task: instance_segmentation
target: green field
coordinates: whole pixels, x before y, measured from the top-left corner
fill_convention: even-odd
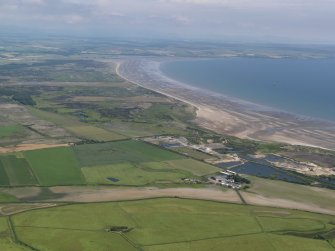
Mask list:
[[[11,185],[10,184],[10,182],[8,176],[4,167],[1,161],[0,162],[0,185],[5,186]]]
[[[181,123],[166,124],[162,124],[154,123],[146,123],[131,121],[130,122],[126,121],[122,121],[115,119],[113,119],[110,124],[110,126],[112,130],[122,134],[122,135],[126,135],[129,137],[138,137],[151,136],[163,134],[178,135],[184,135],[185,133],[185,126]]]
[[[6,126],[0,126],[0,138],[10,137],[14,135],[18,135],[17,134],[22,132],[23,131],[23,127],[22,127],[18,125],[10,125]]]
[[[213,166],[191,159],[177,159],[179,160],[174,160],[159,162],[147,162],[135,164],[133,163],[125,163],[81,168],[86,179],[89,184],[107,184],[130,185],[151,185],[159,183],[182,183],[182,178],[193,178],[214,173],[218,171],[219,169]],[[108,178],[115,178],[119,180],[115,182],[108,180]]]
[[[18,214],[12,217],[18,239],[23,242],[39,250],[140,250],[158,251],[163,250],[219,250],[243,250],[265,251],[272,250],[295,251],[327,251],[333,249],[327,241],[308,238],[297,237],[299,234],[310,233],[317,233],[331,230],[335,227],[329,223],[334,217],[292,210],[270,208],[181,199],[153,199],[136,201],[72,205],[46,209],[35,210]],[[114,226],[126,226],[133,229],[128,233],[106,232],[105,229]]]
[[[77,126],[70,126],[66,127],[66,129],[75,135],[84,138],[99,141],[111,141],[116,140],[125,139],[126,137],[117,133],[109,131],[106,130],[98,127],[87,125],[81,125]]]
[[[30,111],[36,116],[40,118],[51,122],[63,127],[68,131],[74,135],[81,138],[99,141],[109,141],[116,140],[125,139],[126,137],[117,133],[100,128],[92,125],[88,125],[77,120],[74,117],[62,114],[58,114],[37,109],[31,108],[30,107]]]
[[[19,200],[14,196],[1,192],[0,193],[0,203],[4,203],[15,202]]]
[[[14,243],[11,237],[12,236],[11,233],[10,229],[8,228],[7,217],[0,217],[0,250],[7,251],[26,251],[31,250],[20,245]]]
[[[140,164],[138,165],[130,163],[125,163],[121,164],[117,164],[102,166],[91,167],[81,168],[88,183],[93,184],[106,184],[129,185],[152,185],[155,183],[181,183],[183,178],[193,177],[189,173],[178,170],[156,169],[146,167]],[[115,178],[120,181],[115,182],[108,180],[108,178]]]
[[[63,185],[85,184],[84,178],[81,172],[79,164],[74,155],[72,148],[68,147],[63,147],[59,148],[54,148],[38,150],[24,152],[24,156],[30,165],[40,185],[44,186]]]
[[[160,148],[140,141],[120,141],[100,144],[80,145],[75,147],[75,153],[81,164],[83,173],[86,179],[89,184],[106,184],[129,185],[151,185],[159,183],[182,183],[182,178],[191,178],[211,174],[220,170],[215,167]],[[119,181],[112,181],[107,178],[113,178]]]
[[[253,195],[257,196],[259,195],[267,198],[288,200],[300,203],[307,204],[316,205],[321,208],[332,210],[335,210],[334,191],[332,190],[315,187],[300,185],[297,184],[274,180],[264,179],[257,177],[251,176],[246,177],[251,181],[251,187],[245,192],[243,191],[241,192],[243,196]]]
[[[9,154],[0,156],[0,185],[5,186],[15,186],[38,185],[45,186],[68,185],[101,184],[128,185],[140,185],[138,186],[168,183],[172,183],[179,184],[183,183],[182,178],[196,178],[217,172],[219,169],[213,166],[149,144],[141,141],[128,140],[126,141],[117,141],[105,143],[78,145],[73,147],[62,147],[27,151],[15,154]],[[120,181],[112,181],[107,178],[115,178]]]
[[[159,148],[149,144],[139,141],[122,141],[112,142],[100,144],[94,144],[80,145],[75,147],[74,150],[79,161],[82,166],[92,166],[101,165],[122,163],[127,162],[136,163],[156,161],[161,161],[179,159],[185,158],[178,154],[165,150]]]
[[[172,150],[191,157],[200,160],[211,159],[216,158],[213,156],[208,154],[192,149],[188,147],[179,147],[175,148],[172,148],[174,149]]]
[[[170,170],[182,170],[191,174],[192,175],[197,176],[201,176],[211,174],[220,171],[220,169],[214,166],[198,161],[197,161],[193,159],[185,158],[183,159],[169,160],[161,162],[158,165],[157,162],[144,163],[144,165],[150,168],[157,169],[155,168]]]
[[[243,236],[239,236],[227,238],[216,238],[209,240],[202,240],[191,242],[176,243],[163,245],[156,245],[144,248],[147,251],[168,251],[172,250],[177,251],[204,251],[208,250],[217,251],[228,251],[232,250],[237,251],[267,251],[271,250],[282,251],[328,251],[333,250],[326,241],[315,240],[290,236],[283,236],[271,234],[254,234],[256,235]]]
[[[18,158],[14,155],[6,155],[8,156],[4,156],[0,157],[0,159],[8,177],[10,182],[10,185],[14,186],[21,185],[33,185],[37,184],[37,181],[26,159],[22,158]]]

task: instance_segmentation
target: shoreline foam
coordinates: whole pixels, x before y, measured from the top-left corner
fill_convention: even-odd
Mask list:
[[[218,94],[182,83],[169,78],[162,73],[159,69],[159,64],[165,61],[154,59],[137,59],[132,58],[130,59],[122,59],[118,62],[116,72],[119,76],[138,85],[189,104],[197,108],[197,117],[196,122],[201,126],[222,133],[248,139],[271,141],[281,142],[296,145],[301,145],[317,147],[328,149],[335,149],[335,123],[329,122],[289,113],[277,109],[264,106]]]

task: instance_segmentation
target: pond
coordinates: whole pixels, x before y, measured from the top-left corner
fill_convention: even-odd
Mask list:
[[[121,181],[119,179],[111,177],[110,177],[106,179],[110,180],[108,181],[116,182]]]
[[[292,182],[305,184],[307,182],[302,178],[300,178],[300,177],[280,169],[265,165],[252,162],[248,162],[244,164],[230,169],[231,170],[238,173],[256,176],[268,178],[270,178]]]

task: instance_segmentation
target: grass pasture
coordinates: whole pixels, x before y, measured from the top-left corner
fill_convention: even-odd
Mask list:
[[[4,203],[17,202],[18,200],[15,196],[7,194],[7,193],[0,192],[0,203]]]
[[[11,238],[11,232],[9,228],[8,229],[7,217],[0,217],[0,250],[7,251],[26,251],[31,250],[20,245],[15,244]]]
[[[141,141],[129,140],[124,141],[116,141],[105,143],[79,145],[72,147],[61,147],[26,151],[15,154],[9,154],[0,156],[0,185],[5,186],[18,186],[37,185],[46,186],[69,185],[99,184],[128,185],[137,186],[172,183],[177,184],[183,183],[182,178],[195,178],[214,173],[221,170],[213,166],[158,147]]]
[[[155,245],[144,248],[147,251],[168,251],[172,250],[177,251],[192,251],[196,250],[203,251],[207,250],[218,251],[227,251],[231,250],[242,251],[267,251],[271,250],[286,251],[328,251],[333,250],[326,241],[308,239],[290,236],[282,236],[271,234],[254,234],[256,235],[242,236],[236,236],[228,238],[216,238],[209,240],[202,240],[190,242],[176,243],[161,245]]]
[[[308,229],[311,231],[320,231],[324,229],[324,224],[323,222],[316,219],[302,218],[283,217],[276,216],[274,221],[274,216],[258,216],[258,219],[261,224],[264,228],[264,230],[268,232],[279,231],[306,231],[304,230]]]
[[[99,141],[109,141],[125,139],[125,136],[97,127],[89,125],[79,125],[77,126],[70,126],[66,127],[66,129],[75,135],[82,138],[94,140]]]
[[[78,137],[92,140],[103,141],[109,141],[116,140],[125,139],[126,137],[117,133],[106,130],[92,125],[88,125],[77,120],[73,117],[68,115],[64,115],[32,108],[29,110],[36,116],[40,118],[51,122],[63,127],[68,131],[74,135]]]
[[[80,145],[74,147],[74,150],[79,161],[82,166],[94,166],[101,165],[123,163],[125,162],[138,163],[156,161],[161,161],[179,159],[185,158],[178,154],[168,151],[162,149],[140,141],[128,140],[130,141],[121,141],[98,144],[94,144]]]
[[[155,169],[157,168],[169,170],[181,170],[195,176],[202,176],[214,173],[220,171],[220,169],[216,167],[193,159],[186,158],[184,159],[169,160],[158,163],[154,162],[146,163],[142,164],[148,167]]]
[[[195,200],[177,199],[153,199],[135,201],[71,205],[46,209],[41,209],[17,214],[12,217],[16,232],[19,240],[37,249],[54,251],[61,250],[138,250],[158,251],[177,250],[183,251],[194,250],[212,250],[216,251],[239,250],[266,251],[270,250],[297,251],[329,251],[333,249],[327,241],[301,237],[285,234],[287,230],[299,233],[327,230],[335,227],[328,222],[334,217],[292,210],[288,210],[284,216],[281,209],[212,202]],[[129,232],[125,233],[106,232],[105,229],[112,226],[126,226],[133,229]],[[260,220],[261,216],[254,213],[263,211],[270,216],[265,220]]]
[[[9,125],[7,126],[0,126],[0,138],[4,138],[19,134],[23,132],[23,127],[22,127],[18,125]]]
[[[248,203],[252,204],[254,199],[258,202],[258,196],[266,198],[275,199],[273,200],[279,199],[283,201],[293,201],[293,202],[305,204],[313,206],[317,205],[317,207],[324,209],[331,210],[335,210],[335,204],[334,200],[335,196],[333,190],[320,188],[317,187],[307,186],[281,181],[265,179],[253,176],[246,177],[251,181],[251,186],[248,190],[240,192],[245,199]]]
[[[17,234],[24,236],[24,241],[28,243],[34,243],[34,247],[40,250],[60,250],[64,251],[81,250],[100,250],[107,251],[111,250],[126,251],[136,251],[137,249],[123,239],[123,237],[118,234],[112,234],[101,231],[100,232],[96,231],[85,230],[81,231],[69,231],[65,229],[50,229],[46,230],[42,228],[38,229],[37,227],[34,231],[25,231],[31,228],[20,227],[16,227]],[[50,243],[53,243],[51,248]]]
[[[39,150],[29,151],[24,152],[24,155],[31,167],[34,173],[38,180],[40,185],[45,186],[62,185],[66,185],[85,184],[84,178],[81,172],[79,164],[74,155],[72,148],[68,147],[62,147],[58,148],[52,148]]]
[[[217,172],[219,169],[215,167],[160,148],[140,141],[119,141],[107,143],[75,146],[74,150],[79,161],[82,167],[82,171],[86,179],[89,184],[105,184],[128,185],[151,185],[159,183],[182,183],[182,178],[191,178],[205,175]],[[111,180],[108,178],[117,179],[117,180]]]
[[[210,159],[216,158],[208,154],[192,149],[188,147],[177,147],[172,149],[177,152],[193,158],[200,160]]]
[[[113,119],[109,126],[113,131],[118,132],[129,137],[138,137],[151,136],[163,134],[181,135],[185,135],[185,126],[181,123],[176,123],[176,122],[168,124],[147,123],[132,121],[121,121],[118,119]]]
[[[219,170],[215,167],[192,159],[177,159],[179,160],[174,160],[158,162],[147,162],[135,164],[133,163],[123,163],[89,167],[83,167],[82,171],[86,179],[89,184],[106,184],[129,185],[152,185],[160,183],[181,183],[183,178],[193,178],[217,172]],[[112,181],[107,178],[119,179],[117,181]]]
[[[10,184],[10,182],[8,176],[4,167],[1,161],[0,162],[0,185],[5,186],[9,186]]]
[[[182,178],[190,177],[189,173],[178,170],[154,169],[148,168],[141,165],[137,165],[129,163],[125,163],[121,164],[117,164],[102,166],[90,167],[82,168],[82,170],[86,179],[89,184],[106,184],[129,185],[152,185],[155,183],[180,183]],[[118,179],[120,181],[115,181],[115,182],[108,180],[108,178]]]

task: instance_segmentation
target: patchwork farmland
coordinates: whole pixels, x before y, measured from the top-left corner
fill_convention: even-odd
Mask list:
[[[175,199],[151,199],[135,201],[70,205],[46,209],[40,209],[17,214],[10,217],[10,224],[17,237],[18,242],[37,250],[146,250],[150,251],[173,250],[211,250],[216,251],[240,250],[267,251],[272,249],[276,250],[299,251],[333,251],[332,242],[334,227],[331,216],[321,215],[291,210],[281,210],[272,208],[240,205],[195,200]],[[118,226],[123,226],[124,231],[114,231]],[[323,236],[323,239],[314,239],[317,235]],[[2,228],[7,229],[7,224],[2,224]],[[6,236],[1,237],[6,240]]]
[[[219,169],[215,167],[186,157],[178,154],[140,141],[128,140],[105,143],[87,144],[81,145],[34,150],[8,154],[4,154],[0,156],[0,186],[27,186],[32,185],[43,186],[101,184],[126,185],[148,185],[158,183],[181,183],[183,178],[198,177],[217,172]]]
[[[328,251],[335,249],[335,192],[324,185],[335,182],[334,170],[335,152],[323,149],[244,139],[220,133],[220,128],[213,124],[218,131],[208,130],[213,125],[198,117],[208,110],[201,96],[194,96],[201,106],[195,106],[132,83],[122,78],[119,74],[121,65],[130,67],[129,72],[133,72],[132,63],[122,62],[134,54],[151,56],[158,55],[194,56],[200,52],[195,46],[190,52],[183,46],[179,48],[169,42],[169,50],[160,45],[151,45],[153,50],[129,42],[97,41],[88,43],[83,40],[66,38],[40,41],[26,37],[22,42],[19,37],[8,40],[4,37],[0,42],[0,251],[88,251],[103,250],[114,251],[133,250],[156,251],[230,250],[265,251],[271,250],[286,251]],[[275,175],[267,179],[244,175],[233,175],[226,170],[219,174],[222,169],[246,162],[271,161],[284,171],[287,164],[297,172],[308,162],[314,162],[316,172],[310,169],[307,174],[326,174],[326,177],[305,177],[305,186],[276,180]],[[233,183],[243,183],[239,190],[231,189]],[[208,47],[210,55],[215,55],[223,51],[214,51]],[[246,129],[228,125],[237,132]],[[216,118],[226,120],[226,114],[220,114]],[[193,97],[192,92],[186,92],[186,96]],[[279,120],[276,126],[281,127]]]

